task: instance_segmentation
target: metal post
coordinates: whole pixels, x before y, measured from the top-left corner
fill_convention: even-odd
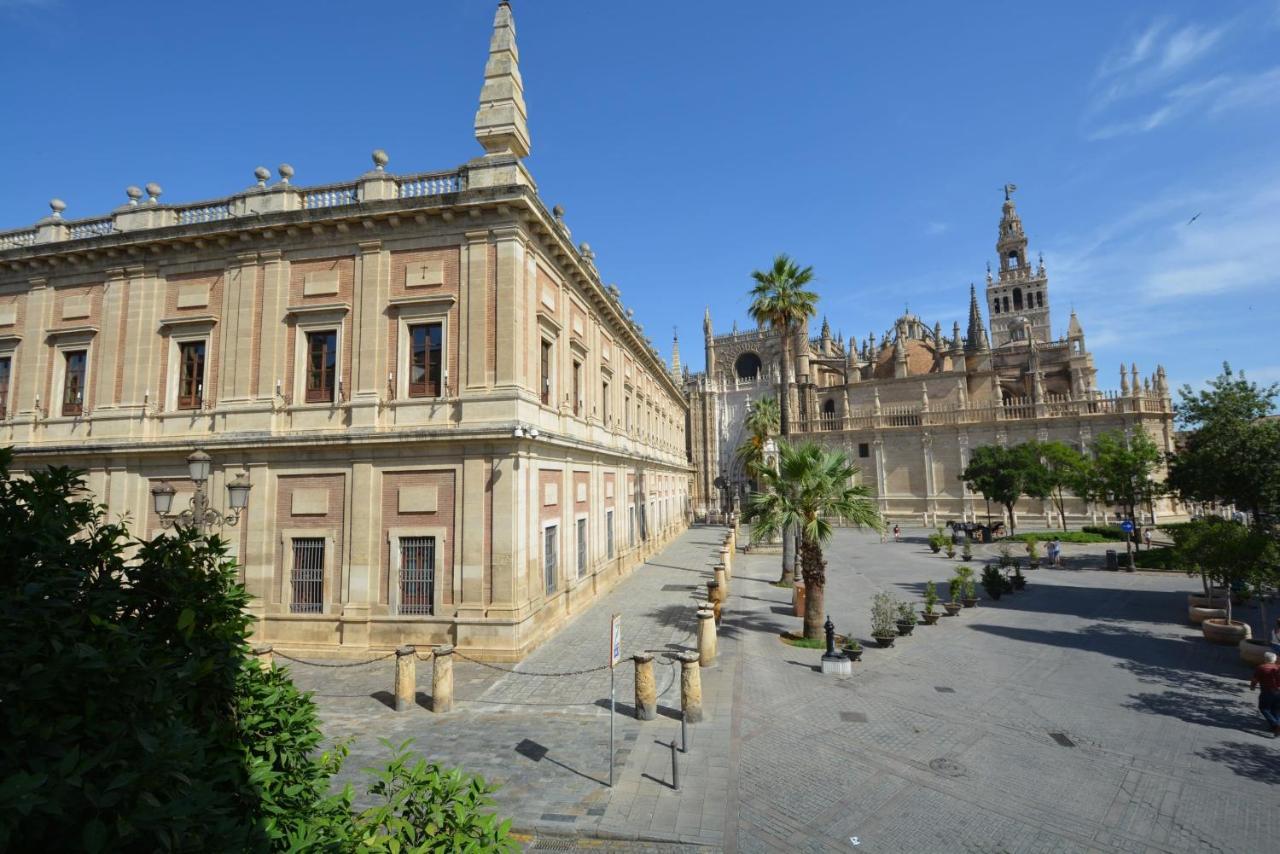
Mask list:
[[[609,739],[609,787],[612,788],[614,783],[614,733],[615,701],[615,667],[610,666],[610,716]]]
[[[685,716],[682,711],[681,722],[681,745],[680,752],[687,753],[688,749],[687,738],[687,724]]]
[[[208,502],[205,488],[207,481],[195,482],[192,504],[192,510],[193,514],[192,525],[199,535],[204,536],[207,528],[206,514],[208,507]]]
[[[679,767],[677,749],[677,743],[673,740],[670,745],[671,752],[672,772],[672,789],[680,791],[679,771]]]

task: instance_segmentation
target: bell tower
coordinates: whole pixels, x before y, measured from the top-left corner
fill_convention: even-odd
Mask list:
[[[1026,339],[1028,330],[1031,338],[1040,343],[1048,343],[1051,339],[1050,304],[1047,278],[1042,256],[1034,269],[1027,259],[1027,239],[1012,197],[1017,186],[1013,184],[1006,184],[1003,189],[1005,195],[996,246],[999,262],[998,274],[994,279],[988,266],[986,293],[991,326],[993,347],[998,348],[1010,342]]]

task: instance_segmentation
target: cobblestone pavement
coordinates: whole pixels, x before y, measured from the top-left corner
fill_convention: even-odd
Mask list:
[[[790,614],[790,591],[774,587],[779,558],[738,553],[720,640],[720,663],[702,674],[708,721],[691,727],[690,750],[681,757],[682,791],[672,791],[669,742],[678,737],[679,673],[661,654],[693,647],[695,589],[707,580],[721,529],[695,527],[582,614],[509,674],[458,660],[455,712],[437,716],[422,708],[398,714],[389,709],[393,661],[340,670],[293,665],[296,681],[317,693],[328,734],[354,740],[345,780],[386,754],[377,739],[406,740],[437,762],[463,767],[503,786],[496,799],[531,846],[625,851],[1109,851],[1178,852],[1271,850],[1280,833],[1280,742],[1265,738],[1236,650],[1209,646],[1185,620],[1185,595],[1199,583],[1182,575],[1099,572],[1101,548],[1067,546],[1068,569],[1028,572],[1028,590],[919,628],[888,650],[876,649],[868,636],[870,598],[878,589],[918,600],[929,578],[943,591],[956,562],[928,552],[922,531],[908,532],[907,542],[881,544],[874,535],[840,530],[828,554],[827,606],[834,622],[869,646],[851,678],[816,674],[820,652],[784,646],[776,635],[800,625]],[[526,674],[595,668],[604,656],[609,615],[623,613],[624,652],[658,651],[659,719],[635,721],[630,662],[616,671],[616,786],[607,788],[609,672],[546,678]],[[430,688],[429,664],[422,663],[418,683]],[[980,546],[975,566],[994,551]]]

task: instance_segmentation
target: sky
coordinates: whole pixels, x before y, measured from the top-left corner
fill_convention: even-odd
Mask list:
[[[1280,0],[1136,3],[856,2],[513,0],[533,148],[528,164],[548,205],[562,204],[575,240],[590,242],[604,281],[615,283],[665,357],[678,328],[682,360],[696,371],[703,365],[701,320],[709,305],[717,332],[746,327],[750,275],[782,251],[815,268],[820,311],[845,338],[883,332],[905,308],[932,323],[966,322],[969,283],[982,287],[994,250],[1004,184],[1012,181],[1032,253],[1045,255],[1055,336],[1064,335],[1071,308],[1077,310],[1104,389],[1118,387],[1119,364],[1135,362],[1144,375],[1164,363],[1172,384],[1202,384],[1226,361],[1260,382],[1280,377]],[[5,92],[0,122],[0,230],[31,225],[60,197],[69,219],[102,214],[125,202],[126,185],[160,182],[167,203],[226,196],[251,185],[253,168],[290,163],[298,185],[350,180],[370,167],[369,152],[385,148],[393,173],[450,169],[482,153],[472,131],[495,0],[387,0],[375,4],[287,0],[205,3],[0,0],[0,73]]]

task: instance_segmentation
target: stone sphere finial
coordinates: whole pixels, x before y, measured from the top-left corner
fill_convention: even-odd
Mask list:
[[[579,252],[586,260],[594,260],[594,253],[590,245],[583,241],[579,246]]]
[[[565,209],[560,205],[558,204],[553,207],[552,211],[553,215],[558,221],[563,220],[565,213]]]
[[[52,217],[56,219],[61,218],[61,214],[66,208],[66,203],[62,200],[54,197],[49,203],[52,213]]]
[[[125,190],[126,194],[129,199],[129,205],[136,206],[143,195],[143,190],[139,187],[135,185],[130,185]]]
[[[295,173],[294,169],[291,165],[284,163],[279,165],[277,170],[283,184],[289,184],[289,182]]]
[[[372,152],[371,157],[377,171],[382,172],[389,161],[389,157],[386,151],[382,149],[377,149]]]
[[[267,181],[270,177],[270,172],[266,167],[260,166],[255,168],[254,175],[257,181],[257,186],[261,187],[265,187]]]
[[[162,187],[157,183],[151,182],[146,184],[144,189],[148,196],[148,202],[154,204],[158,202],[158,198],[163,192]]]

